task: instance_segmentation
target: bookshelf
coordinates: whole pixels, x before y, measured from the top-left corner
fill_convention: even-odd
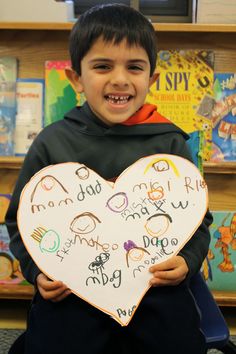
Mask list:
[[[68,60],[68,39],[73,23],[34,23],[0,22],[0,56],[11,55],[18,57],[19,61],[19,78],[44,78],[44,62],[47,60]],[[183,24],[165,24],[162,23],[153,25],[157,34],[158,45],[159,49],[178,49],[182,48],[211,49],[215,51],[215,72],[236,72],[236,43],[235,39],[236,25],[192,24],[187,23]],[[236,162],[234,163],[204,163],[205,178],[209,189],[210,210],[236,210]],[[13,157],[0,157],[0,169],[1,193],[11,193],[14,187],[18,174],[23,162],[23,158]],[[18,289],[14,287],[0,286],[0,298],[32,298],[33,290],[32,286],[27,292],[26,289]],[[229,306],[236,306],[236,293],[216,292],[213,294],[220,305]]]

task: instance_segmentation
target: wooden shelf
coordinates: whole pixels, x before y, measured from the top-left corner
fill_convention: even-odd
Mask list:
[[[27,22],[0,22],[0,29],[17,30],[17,29],[22,30],[66,30],[70,31],[73,26],[73,23],[50,23],[44,22],[46,23],[41,23],[33,22],[35,23]]]
[[[23,157],[7,156],[0,156],[0,169],[19,169],[23,166],[22,165],[24,159]]]
[[[176,23],[153,23],[154,31],[161,32],[217,32],[236,32],[236,24],[210,24]],[[74,22],[62,23],[50,23],[44,22],[46,23],[16,22],[0,22],[0,29],[11,29],[16,30],[14,29],[31,30],[65,30],[70,31],[74,24]]]
[[[204,165],[204,173],[215,174],[236,174],[236,162],[205,162]],[[22,166],[24,159],[24,157],[7,156],[0,156],[0,169],[20,169]]]
[[[16,285],[14,284],[10,285],[0,284],[0,299],[23,299],[27,300],[28,299],[32,299],[34,292],[34,287],[31,285]]]
[[[6,285],[0,284],[0,299],[19,299],[28,300],[32,299],[33,296],[35,291],[33,286],[29,285]],[[212,291],[213,295],[214,298],[219,306],[226,306],[231,307],[236,305],[236,293],[234,292],[228,292]]]
[[[236,174],[236,161],[234,162],[207,162],[203,164],[204,172],[204,173],[217,174]]]
[[[228,307],[236,306],[236,293],[234,292],[230,292],[216,291],[212,291],[213,296],[219,306],[230,306]]]
[[[155,31],[160,32],[211,32],[236,32],[236,25],[234,24],[204,24],[183,23],[155,23],[153,24]]]

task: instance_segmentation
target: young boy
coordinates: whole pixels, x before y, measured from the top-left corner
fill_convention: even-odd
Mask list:
[[[29,313],[25,344],[25,354],[101,354],[110,353],[149,354],[153,353],[162,354],[201,354],[205,353],[205,339],[199,328],[199,314],[188,286],[188,281],[194,273],[198,272],[208,250],[209,238],[208,226],[211,222],[211,216],[208,212],[202,224],[191,239],[183,248],[179,254],[164,262],[150,267],[152,287],[146,294],[128,326],[122,327],[107,315],[77,297],[60,281],[52,281],[42,274],[28,254],[21,240],[16,223],[16,216],[20,193],[23,187],[36,172],[48,165],[71,161],[84,164],[108,180],[114,180],[125,169],[137,160],[145,156],[160,153],[174,154],[190,159],[190,154],[186,146],[187,135],[180,129],[158,113],[155,106],[143,103],[150,86],[157,78],[155,71],[157,50],[155,33],[149,21],[137,11],[123,5],[114,4],[94,7],[81,16],[73,28],[70,39],[70,51],[72,68],[67,70],[67,76],[78,92],[84,92],[88,101],[81,107],[76,107],[66,114],[64,119],[45,128],[34,141],[25,159],[6,218],[7,224],[11,239],[10,246],[12,251],[20,261],[23,274],[28,281],[34,284],[37,289]]]

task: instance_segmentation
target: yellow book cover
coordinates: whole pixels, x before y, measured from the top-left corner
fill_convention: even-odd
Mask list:
[[[146,101],[157,105],[158,111],[186,132],[191,133],[195,131],[203,131],[204,141],[202,155],[203,160],[209,160],[211,153],[212,127],[211,118],[211,113],[214,102],[213,88],[214,78],[214,53],[210,50],[158,50],[157,66],[157,70],[160,74],[158,79],[151,87],[147,96]]]

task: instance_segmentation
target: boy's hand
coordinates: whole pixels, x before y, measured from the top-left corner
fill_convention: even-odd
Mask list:
[[[62,300],[68,296],[72,292],[60,281],[51,281],[47,276],[42,273],[41,273],[37,276],[36,280],[37,286],[40,293],[42,297],[46,300],[50,300],[54,302],[57,302]]]
[[[153,276],[150,281],[150,285],[153,286],[172,286],[177,285],[183,281],[186,277],[188,273],[189,270],[186,262],[183,257],[179,256],[175,256],[164,262],[163,263],[152,266],[149,270],[152,274]]]

